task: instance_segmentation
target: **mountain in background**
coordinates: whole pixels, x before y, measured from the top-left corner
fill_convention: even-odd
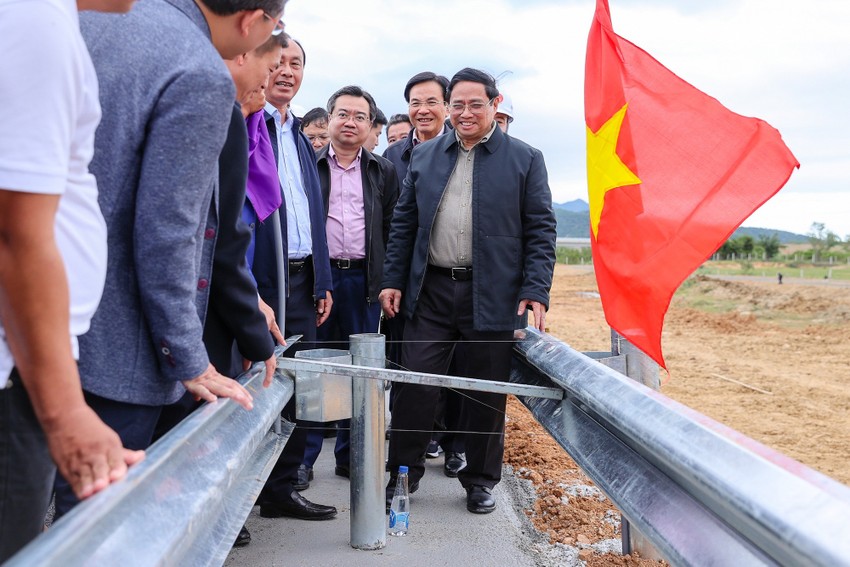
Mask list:
[[[553,203],[553,208],[556,215],[557,225],[557,236],[563,238],[589,238],[589,206],[587,202],[581,199],[577,199],[564,203]]]
[[[740,227],[733,233],[732,238],[748,235],[757,240],[761,236],[769,237],[773,235],[777,235],[781,244],[786,244],[809,243],[809,238],[805,235],[774,229],[751,227]]]
[[[581,199],[576,199],[565,203],[553,203],[557,221],[557,236],[571,238],[589,238],[589,206],[587,202]],[[733,233],[732,238],[748,235],[756,239],[760,236],[769,236],[776,234],[782,244],[808,243],[809,241],[806,235],[799,234],[781,230],[764,228],[748,227],[740,227]]]
[[[585,201],[581,199],[575,199],[575,200],[563,203],[553,203],[553,207],[556,209],[560,209],[573,212],[589,212],[589,204]]]

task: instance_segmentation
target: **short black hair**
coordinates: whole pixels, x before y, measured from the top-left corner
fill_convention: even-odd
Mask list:
[[[279,34],[270,36],[269,40],[264,45],[269,45],[269,51],[271,48],[271,44],[276,44],[285,49],[289,46],[290,37],[286,32]]]
[[[409,95],[411,90],[415,85],[432,81],[437,83],[440,85],[444,101],[447,100],[448,89],[449,85],[449,80],[445,77],[429,71],[425,71],[417,74],[410,78],[405,87],[404,92],[404,98],[409,104],[410,100]]]
[[[495,78],[489,74],[480,70],[467,67],[457,72],[451,79],[448,89],[448,95],[450,96],[455,86],[460,82],[466,81],[479,83],[483,85],[488,99],[496,98],[499,94]]]
[[[278,35],[284,42],[283,47],[287,48],[290,41],[298,45],[302,52],[302,66],[306,66],[306,52],[302,45],[299,41],[285,32]]]
[[[368,102],[370,115],[369,114],[370,122],[374,123],[375,122],[378,110],[373,97],[366,91],[360,87],[355,85],[349,85],[338,90],[329,98],[326,109],[329,114],[333,112],[334,105],[337,99],[342,96],[350,96],[364,98]]]
[[[225,16],[236,13],[241,11],[261,9],[267,14],[273,15],[282,13],[287,0],[201,0],[204,5],[217,15]]]
[[[389,118],[388,125],[387,123],[388,128],[398,123],[406,123],[410,126],[411,122],[408,114],[398,113],[393,115]]]
[[[254,53],[259,56],[267,54],[277,47],[284,48],[288,47],[288,42],[285,37],[282,36],[285,34],[280,34],[276,35],[272,35],[262,44],[254,50]]]
[[[301,120],[301,130],[312,124],[323,124],[327,126],[329,117],[328,113],[323,107],[315,107],[306,113]]]
[[[386,126],[388,122],[387,118],[383,112],[378,108],[376,106],[376,112],[375,117],[373,121],[373,126],[379,125]]]

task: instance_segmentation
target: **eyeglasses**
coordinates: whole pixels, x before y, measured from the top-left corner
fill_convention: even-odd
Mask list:
[[[415,99],[409,102],[409,108],[413,110],[417,110],[422,107],[429,108],[433,108],[441,104],[445,104],[445,102],[440,101],[434,98],[425,101],[421,101]]]
[[[332,116],[342,122],[346,122],[351,119],[355,121],[355,123],[360,124],[365,124],[371,122],[369,115],[363,113],[351,114],[345,111],[338,111]]]
[[[452,113],[457,114],[461,114],[467,109],[473,114],[481,114],[485,111],[486,107],[492,105],[495,99],[494,98],[485,103],[478,101],[465,104],[457,102],[451,103],[450,108]]]
[[[276,21],[275,27],[271,33],[272,36],[277,36],[284,32],[285,25],[282,17],[278,18],[275,18],[268,14],[269,13],[263,12],[264,17],[272,21]]]

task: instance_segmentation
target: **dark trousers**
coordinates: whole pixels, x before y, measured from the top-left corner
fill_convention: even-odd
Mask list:
[[[456,433],[465,429],[461,421],[465,391],[457,391],[447,388],[442,388],[437,406],[435,424],[436,432],[432,435],[432,439],[438,442],[445,453],[453,452],[460,453],[464,452],[464,437],[462,433]],[[448,373],[452,376],[467,376],[466,372],[456,369],[453,364]],[[463,355],[461,344],[455,346],[454,360]]]
[[[49,454],[46,437],[35,415],[28,395],[16,370],[13,370],[6,388],[0,388],[0,564],[5,561],[42,532],[52,490],[55,466]]]
[[[342,269],[332,265],[331,269],[334,289],[334,303],[329,318],[317,331],[318,338],[326,348],[349,349],[349,336],[353,334],[377,332],[380,319],[380,303],[367,301],[368,293],[365,268]],[[350,458],[350,420],[341,420],[338,424],[335,448],[335,457],[337,465],[349,466]],[[303,463],[311,469],[322,450],[324,429],[315,428],[308,433],[306,448]]]
[[[119,436],[125,448],[135,450],[147,449],[151,443],[155,428],[161,412],[162,406],[150,406],[134,404],[106,399],[84,391],[86,402],[97,414],[104,423],[113,429]],[[54,486],[55,494],[55,521],[72,509],[79,501],[74,494],[69,484],[61,475],[57,473]]]
[[[286,356],[293,357],[296,351],[315,347],[316,335],[316,313],[314,299],[314,279],[312,262],[308,261],[299,272],[290,271],[289,284],[290,293],[286,303],[286,318],[284,328],[284,336],[303,335],[302,342],[286,350]],[[260,495],[259,501],[273,502],[288,499],[294,489],[293,484],[297,479],[297,470],[303,460],[308,430],[297,425],[294,429],[270,475]],[[295,422],[295,396],[283,408],[282,415],[288,421]],[[274,308],[279,322],[278,297],[264,296],[263,300]]]
[[[449,277],[428,271],[413,318],[406,322],[401,363],[412,371],[445,374],[449,369],[456,343],[463,345],[464,360],[459,361],[468,377],[504,381],[509,377],[513,343],[513,331],[476,331],[473,326],[472,281],[454,281]],[[492,488],[500,481],[504,444],[505,395],[467,390],[460,421],[462,428],[470,432],[465,439],[467,467],[459,473],[459,479],[464,488],[476,484]],[[389,467],[393,476],[401,464],[409,467],[411,483],[417,481],[424,475],[424,454],[430,439],[441,388],[414,384],[394,383],[395,393],[389,451]]]

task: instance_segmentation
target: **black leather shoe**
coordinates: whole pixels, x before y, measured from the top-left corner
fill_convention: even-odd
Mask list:
[[[303,464],[298,467],[296,482],[293,484],[293,488],[298,491],[302,491],[308,489],[310,485],[310,482],[313,478],[313,469],[307,467]]]
[[[466,467],[465,455],[463,453],[453,452],[445,452],[444,473],[447,477],[456,478],[459,471]]]
[[[496,505],[490,488],[478,485],[471,485],[467,490],[467,508],[469,512],[480,514],[486,514],[491,512],[495,509]]]
[[[386,498],[386,514],[389,514],[395,490],[396,484],[396,479],[391,478],[389,484],[387,485],[385,494]],[[409,494],[411,494],[417,491],[419,487],[419,481],[416,481],[409,484],[408,488]]]
[[[350,470],[348,466],[342,465],[336,465],[335,470],[335,475],[346,478],[350,478]]]
[[[289,517],[306,520],[326,520],[334,518],[337,514],[337,509],[332,506],[325,506],[311,502],[306,499],[297,491],[293,491],[288,499],[272,502],[262,502],[260,505],[260,516],[266,518]]]
[[[232,547],[243,547],[247,545],[251,542],[251,535],[244,524],[234,542]]]

